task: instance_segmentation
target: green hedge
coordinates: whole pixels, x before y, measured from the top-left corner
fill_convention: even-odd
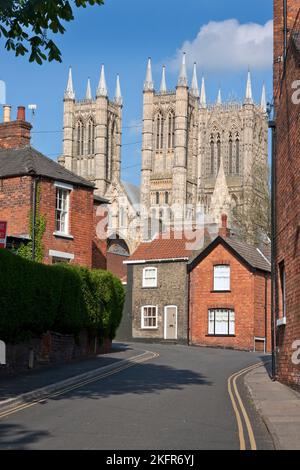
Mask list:
[[[109,272],[97,270],[92,270],[75,266],[63,265],[47,266],[24,259],[5,250],[0,250],[0,339],[9,342],[17,342],[50,330],[62,333],[76,334],[84,327],[98,332],[104,337],[113,339],[121,320],[125,294],[124,289],[120,281]]]

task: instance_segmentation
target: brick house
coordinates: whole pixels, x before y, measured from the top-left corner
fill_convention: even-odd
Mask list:
[[[44,217],[46,225],[42,240],[44,255],[44,262],[50,264],[65,261],[91,267],[93,263],[92,244],[95,237],[94,230],[95,225],[94,204],[94,186],[89,182],[65,169],[30,146],[30,137],[31,125],[25,120],[25,108],[19,107],[16,121],[10,121],[10,109],[6,106],[4,110],[4,122],[0,124],[0,219],[8,221],[8,240],[15,245],[28,242],[32,237],[30,220],[34,211]],[[95,203],[101,204],[101,200]]]
[[[271,333],[270,329],[271,309],[271,264],[269,255],[232,237],[221,229],[219,236],[191,258],[188,264],[189,280],[189,344],[217,347],[222,347],[245,350],[271,351]]]
[[[276,350],[276,374],[279,380],[293,386],[300,387],[300,277],[300,239],[299,235],[300,221],[300,161],[299,157],[300,139],[300,109],[299,90],[300,68],[300,0],[288,0],[284,12],[284,2],[280,0],[274,0],[274,90],[275,112],[275,146],[274,165],[275,169],[274,180],[275,191],[274,244],[274,293],[276,338],[275,342]]]
[[[131,286],[127,285],[131,292],[132,324],[132,335],[134,339],[187,342],[188,332],[187,312],[188,308],[188,291],[187,262],[191,253],[187,248],[186,239],[164,239],[161,234],[150,242],[141,243],[137,249],[125,263],[128,267],[129,279],[131,279]]]

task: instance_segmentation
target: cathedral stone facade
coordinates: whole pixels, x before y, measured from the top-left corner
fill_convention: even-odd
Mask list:
[[[206,222],[219,222],[222,213],[226,213],[230,222],[233,208],[244,204],[245,192],[255,190],[251,181],[251,171],[255,162],[267,163],[268,153],[268,131],[265,87],[263,87],[261,105],[256,105],[253,100],[250,71],[248,75],[245,100],[243,104],[233,102],[223,103],[220,90],[216,104],[207,105],[204,78],[199,91],[195,63],[191,87],[188,86],[185,55],[184,53],[176,91],[168,91],[166,84],[165,67],[163,70],[160,91],[155,93],[152,77],[151,62],[149,58],[144,91],[142,169],[141,199],[144,206],[148,209],[155,206],[188,205],[187,210],[195,214],[197,205],[203,208]]]
[[[130,185],[121,181],[121,173],[122,115],[123,102],[121,92],[119,76],[117,78],[115,97],[112,101],[108,98],[108,93],[105,76],[104,66],[102,66],[99,83],[95,99],[92,95],[90,80],[88,81],[85,99],[81,100],[76,100],[71,69],[70,69],[67,87],[64,96],[64,129],[63,154],[58,161],[66,168],[94,183],[96,195],[107,199],[110,203],[110,211],[108,235],[112,238],[125,240],[129,253],[134,250],[139,240],[139,232],[134,227],[139,201],[139,191]],[[124,251],[124,244],[120,247]],[[115,243],[111,245],[116,247]]]
[[[246,192],[256,190],[250,175],[255,162],[267,163],[268,149],[268,131],[265,90],[264,86],[260,105],[256,105],[253,100],[250,71],[248,75],[245,99],[243,103],[231,102],[222,103],[221,90],[214,105],[207,104],[204,78],[199,91],[196,64],[194,68],[192,81],[189,87],[186,66],[186,59],[184,53],[176,91],[167,90],[165,66],[163,70],[160,90],[156,93],[152,77],[151,58],[148,62],[146,78],[144,85],[141,190],[121,180],[122,110],[123,104],[118,76],[114,100],[109,100],[105,77],[104,66],[102,66],[96,97],[92,97],[90,81],[88,82],[85,100],[76,100],[71,69],[64,97],[64,130],[63,155],[58,161],[66,168],[94,183],[96,195],[107,198],[110,203],[109,235],[125,240],[130,254],[142,239],[153,234],[148,225],[149,217],[154,218],[164,225],[173,225],[175,217],[195,222],[200,209],[204,223],[220,224],[221,214],[226,214],[231,225],[233,209],[246,204]],[[177,207],[176,214],[168,209]],[[147,230],[143,224],[147,219]]]

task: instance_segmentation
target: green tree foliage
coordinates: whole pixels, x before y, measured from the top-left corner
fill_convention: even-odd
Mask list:
[[[125,292],[120,280],[108,272],[61,264],[49,266],[27,260],[6,250],[0,249],[0,339],[9,342],[17,342],[34,336],[38,336],[50,330],[65,334],[78,334],[81,329],[87,329],[99,338],[114,338],[121,319],[125,296]]]
[[[8,342],[16,342],[51,330],[63,333],[77,334],[85,323],[83,296],[81,290],[81,279],[77,274],[68,270],[63,266],[48,266],[24,259],[5,250],[0,250],[0,338]]]
[[[64,0],[1,0],[0,5],[0,38],[5,39],[5,48],[9,51],[14,51],[16,56],[23,56],[28,53],[30,54],[29,61],[41,64],[45,61],[62,61],[60,51],[52,38],[56,33],[64,34],[65,30],[63,23],[74,20],[73,6],[77,8],[103,4],[105,0],[74,0],[70,1]]]

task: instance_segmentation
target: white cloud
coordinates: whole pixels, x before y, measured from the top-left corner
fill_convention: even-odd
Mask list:
[[[264,25],[253,23],[240,24],[237,19],[232,19],[219,22],[210,22],[202,27],[196,37],[193,41],[186,41],[177,52],[175,57],[170,61],[170,65],[173,70],[177,69],[181,60],[182,52],[187,52],[187,62],[189,67],[195,62],[205,71],[217,71],[244,70],[248,68],[259,70],[264,70],[272,66],[273,44],[273,21],[271,20]]]

